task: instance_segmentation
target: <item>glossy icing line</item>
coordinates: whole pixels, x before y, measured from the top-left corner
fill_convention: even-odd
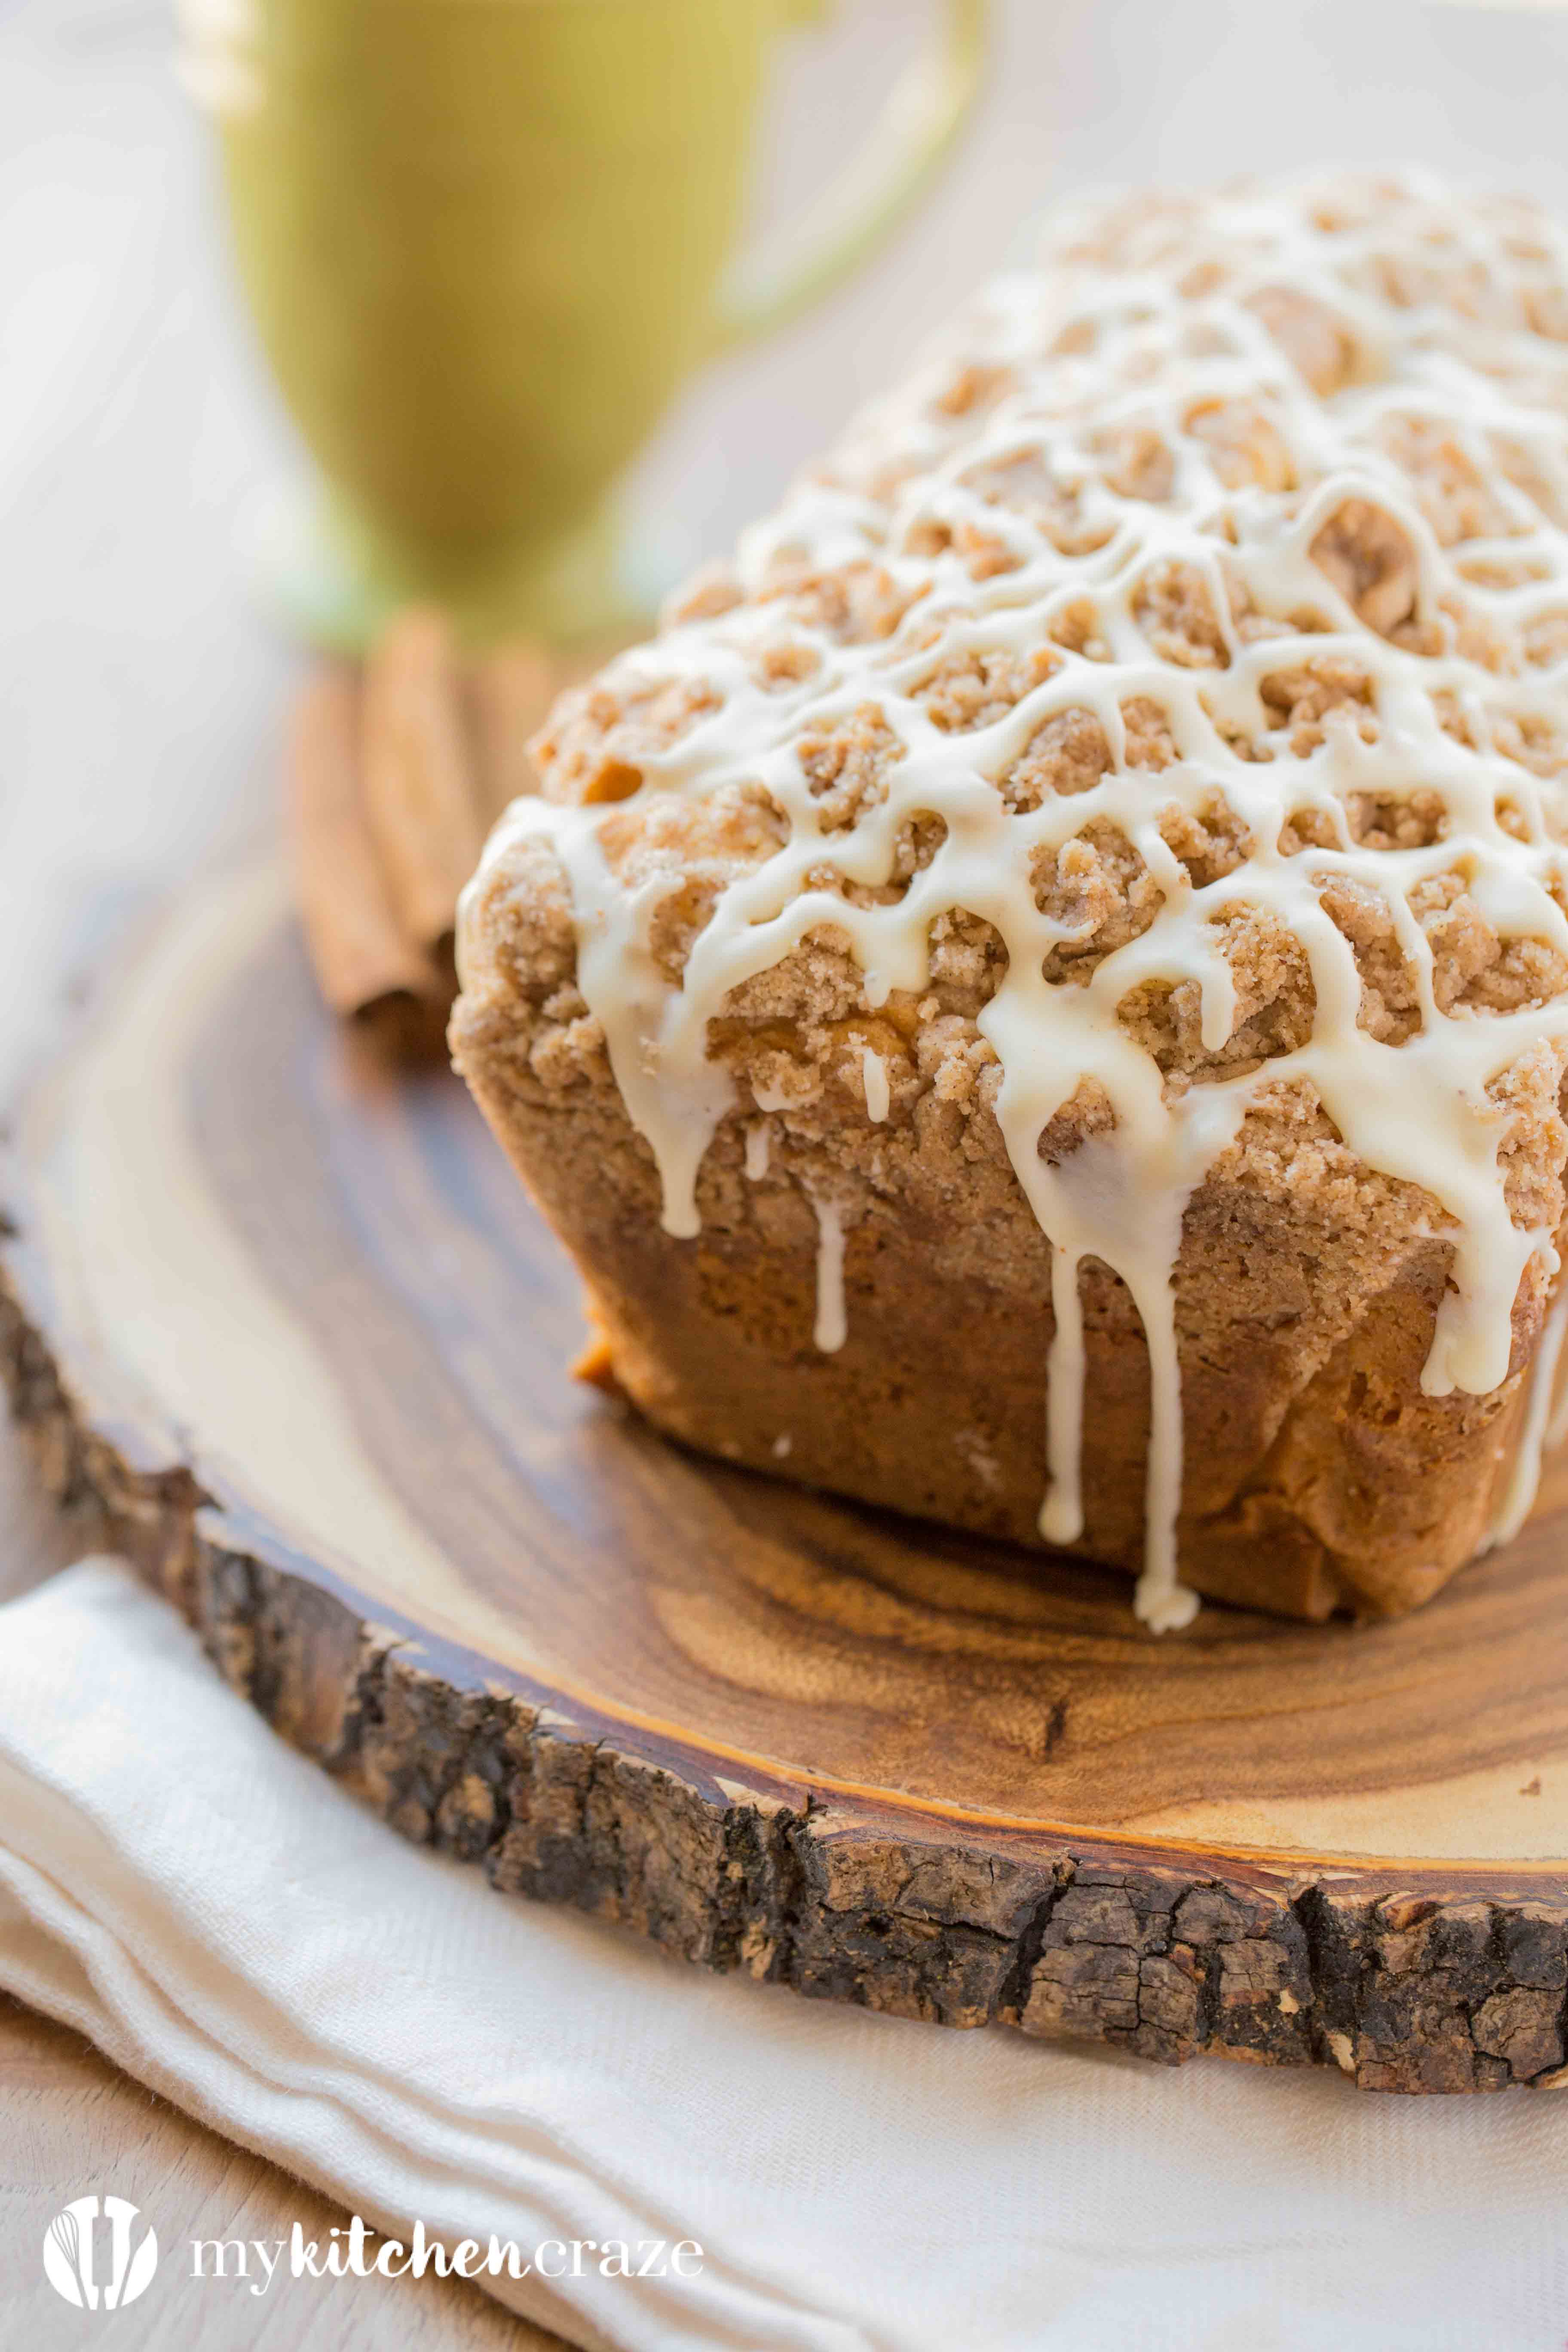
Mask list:
[[[1568,1288],[1563,1288],[1553,1303],[1530,1368],[1523,1417],[1511,1463],[1488,1534],[1486,1549],[1510,1542],[1523,1526],[1536,1497],[1543,1455],[1563,1439],[1564,1399],[1558,1393],[1564,1337],[1568,1334]]]
[[[848,1331],[844,1284],[845,1234],[840,1210],[832,1201],[814,1197],[813,1203],[818,1228],[816,1271],[816,1307],[814,1332],[815,1345],[825,1353],[834,1353],[845,1345]]]

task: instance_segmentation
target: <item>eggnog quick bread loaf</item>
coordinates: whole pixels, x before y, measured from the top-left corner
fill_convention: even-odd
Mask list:
[[[1156,1628],[1184,1622],[1198,1591],[1299,1614],[1398,1612],[1422,1601],[1528,1508],[1564,1310],[1555,1301],[1567,1138],[1559,1109],[1568,1051],[1568,236],[1531,206],[1400,177],[1101,202],[1057,214],[1034,267],[995,282],[910,383],[871,410],[645,645],[562,702],[534,751],[543,790],[502,818],[462,908],[454,1051],[499,1138],[582,1267],[621,1384],[661,1429],[729,1459],[976,1530],[1068,1548],[1138,1572],[1138,1611]]]

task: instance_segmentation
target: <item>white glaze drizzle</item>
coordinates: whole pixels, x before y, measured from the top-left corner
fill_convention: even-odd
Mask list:
[[[844,1283],[845,1234],[840,1209],[831,1199],[813,1197],[818,1229],[816,1265],[816,1302],[814,1338],[816,1348],[826,1354],[842,1349],[848,1333]]]
[[[1551,1409],[1543,1430],[1536,1478],[1538,1484],[1541,1463],[1568,1442],[1568,1381],[1564,1381],[1564,1373],[1568,1369],[1568,1357],[1564,1357],[1560,1339],[1554,1364]],[[1568,1299],[1557,1303],[1562,1307],[1564,1326],[1568,1328]]]
[[[1558,1393],[1563,1339],[1568,1331],[1568,1288],[1564,1288],[1552,1304],[1529,1370],[1524,1412],[1501,1495],[1494,1512],[1484,1547],[1488,1550],[1510,1542],[1521,1529],[1535,1501],[1544,1456],[1562,1440],[1568,1401]]]
[[[890,1106],[889,1080],[885,1060],[874,1048],[868,1046],[862,1052],[861,1064],[868,1118],[875,1125],[887,1121]]]
[[[770,1131],[764,1118],[750,1123],[746,1130],[744,1155],[744,1172],[748,1180],[754,1182],[762,1180],[767,1174],[770,1160]]]
[[[602,1024],[616,1084],[659,1166],[667,1232],[697,1232],[696,1175],[735,1090],[707,1052],[708,1025],[733,991],[829,925],[859,962],[868,1005],[927,986],[930,926],[955,907],[995,927],[1009,961],[979,1023],[1002,1067],[995,1110],[1015,1171],[1053,1249],[1045,1536],[1063,1543],[1079,1536],[1084,1356],[1078,1275],[1089,1255],[1122,1277],[1142,1318],[1152,1373],[1144,1559],[1136,1607],[1152,1627],[1184,1624],[1197,1604],[1176,1577],[1183,1427],[1173,1278],[1186,1203],[1265,1085],[1308,1081],[1352,1151],[1370,1169],[1424,1190],[1454,1255],[1422,1388],[1486,1393],[1507,1377],[1514,1298],[1532,1257],[1556,1267],[1551,1233],[1514,1223],[1497,1153],[1503,1120],[1486,1089],[1531,1046],[1568,1043],[1563,998],[1480,1018],[1439,1009],[1429,942],[1407,899],[1417,882],[1456,870],[1494,929],[1568,952],[1563,788],[1491,747],[1500,713],[1530,729],[1568,722],[1562,668],[1482,665],[1461,649],[1438,597],[1455,598],[1508,642],[1565,601],[1568,499],[1568,352],[1521,324],[1521,272],[1568,284],[1568,241],[1532,214],[1482,214],[1415,180],[1398,192],[1399,223],[1322,229],[1315,190],[1227,193],[1194,206],[1167,237],[1155,210],[1136,267],[1085,264],[1075,245],[1100,218],[1091,207],[1059,216],[1043,267],[998,280],[924,372],[852,426],[833,462],[742,540],[736,568],[747,603],[670,628],[607,673],[621,691],[700,679],[709,707],[669,747],[638,754],[643,792],[702,799],[728,785],[762,785],[790,826],[783,846],[723,888],[674,986],[651,955],[647,924],[672,877],[623,888],[601,850],[602,807],[520,801],[496,828],[481,873],[527,835],[546,835],[571,881],[583,996]],[[1205,1050],[1217,1051],[1237,1024],[1236,986],[1214,924],[1228,908],[1265,909],[1299,940],[1310,964],[1316,1012],[1305,1044],[1201,1085],[1173,1086],[1118,1019],[1118,1004],[1142,980],[1197,983]],[[1121,831],[1164,895],[1156,919],[1075,986],[1045,978],[1049,951],[1074,934],[1036,903],[1030,866],[1099,818]],[[1458,576],[1380,436],[1389,419],[1416,417],[1473,454],[1508,522],[1503,537],[1462,551],[1521,558],[1526,576],[1500,588]],[[1353,499],[1389,517],[1415,563],[1415,613],[1436,650],[1410,651],[1373,632],[1312,557],[1319,532]],[[1363,977],[1321,894],[1336,876],[1384,896],[1420,994],[1421,1029],[1396,1045],[1358,1025]],[[1310,756],[1244,760],[1234,744],[1268,732],[1261,681],[1304,660],[1349,662],[1372,680],[1376,740],[1331,718]],[[903,749],[852,831],[825,833],[794,740],[848,719],[869,698]],[[964,733],[942,730],[919,698],[937,664],[964,648],[1026,656],[1049,645],[1056,666],[1001,717]],[[1097,784],[1014,813],[992,782],[1055,712],[1092,712],[1114,754]],[[889,637],[847,643],[779,596],[784,563],[813,577],[839,565],[875,565],[914,601]],[[1137,605],[1141,582],[1176,562],[1205,578],[1226,645],[1223,667],[1179,667],[1154,648]],[[1261,402],[1288,458],[1290,494],[1226,485],[1189,423],[1217,403]],[[984,498],[971,476],[1026,454],[1104,535],[1088,552],[1064,551],[1017,507]],[[1257,314],[1284,286],[1315,302],[1352,354],[1347,382],[1317,396]],[[1199,813],[1218,789],[1247,830],[1250,852],[1237,871],[1195,887],[1163,836],[1165,812]],[[1414,849],[1358,847],[1345,816],[1353,794],[1394,801],[1436,792],[1448,813],[1441,838]],[[1392,234],[1395,265],[1416,271],[1432,239],[1478,274],[1479,317],[1378,291]],[[1176,459],[1170,497],[1158,502],[1110,490],[1100,436],[1121,426],[1156,433]],[[929,813],[946,825],[938,851],[894,903],[852,904],[816,878],[826,862],[847,882],[885,883],[901,823]],[[817,1345],[843,1344],[842,1220],[814,1198],[818,1225]],[[1104,1090],[1115,1122],[1051,1166],[1039,1139],[1087,1078]],[[1137,696],[1159,704],[1177,755],[1158,775],[1126,764],[1124,705]],[[961,434],[939,398],[958,361],[1006,373],[1008,390]],[[1231,617],[1237,593],[1261,616],[1320,615],[1313,634],[1247,638]],[[784,636],[812,656],[795,683],[762,683],[758,656]],[[1286,853],[1280,832],[1304,808],[1326,820],[1339,846]],[[1498,439],[1523,451],[1547,488],[1537,504],[1493,462]],[[976,580],[960,558],[966,537],[1005,545],[1007,566]],[[1472,743],[1440,723],[1436,695],[1466,712]],[[1073,651],[1064,622],[1088,605],[1093,628]],[[868,1116],[886,1116],[883,1097],[865,1052]],[[1522,220],[1542,259],[1518,261]]]

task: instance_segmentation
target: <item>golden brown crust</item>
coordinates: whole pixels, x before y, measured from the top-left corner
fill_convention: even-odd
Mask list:
[[[864,1205],[849,1231],[846,1260],[848,1340],[836,1355],[813,1345],[817,1233],[808,1200],[832,1126],[776,1114],[767,1175],[745,1177],[743,1122],[728,1122],[710,1150],[700,1188],[701,1236],[678,1243],[659,1230],[657,1173],[608,1080],[561,1092],[540,1084],[516,1028],[465,1002],[453,1035],[459,1060],[520,1173],[578,1260],[621,1387],[668,1434],[735,1462],[1017,1542],[1035,1543],[1045,1470],[1045,1367],[1052,1328],[1047,1247],[994,1137],[962,1087],[906,1086],[902,1119],[859,1171]],[[1544,1300],[1521,1299],[1510,1378],[1488,1396],[1423,1397],[1417,1385],[1446,1274],[1444,1245],[1411,1234],[1399,1258],[1384,1243],[1395,1205],[1326,1132],[1285,1102],[1190,1203],[1176,1282],[1188,1466],[1179,1537],[1183,1575],[1201,1592],[1297,1615],[1395,1614],[1428,1598],[1481,1541]],[[1137,1570],[1142,1553],[1149,1371],[1140,1323],[1122,1283],[1097,1264],[1082,1276],[1088,1358],[1084,1554]],[[1278,1184],[1258,1181],[1273,1154]]]
[[[520,1173],[580,1264],[621,1385],[661,1428],[703,1450],[928,1517],[1033,1543],[1045,1477],[1045,1368],[1052,1329],[1047,1245],[1016,1181],[991,1106],[997,1064],[973,1022],[985,988],[985,942],[953,929],[927,998],[868,1009],[851,960],[819,941],[752,982],[715,1044],[772,1110],[724,1121],[700,1178],[700,1238],[676,1242],[660,1230],[658,1174],[616,1093],[598,1030],[574,989],[570,912],[546,849],[488,876],[480,929],[496,960],[471,971],[452,1029],[455,1055]],[[1423,1397],[1418,1383],[1447,1265],[1421,1194],[1363,1168],[1299,1086],[1263,1096],[1188,1209],[1175,1284],[1189,1474],[1179,1531],[1183,1573],[1202,1592],[1297,1614],[1394,1614],[1426,1599],[1480,1542],[1545,1302],[1539,1282],[1521,1295],[1510,1378],[1488,1396]],[[1094,1264],[1082,1277],[1089,1355],[1083,1553],[1138,1569],[1149,1380],[1140,1323],[1123,1284]],[[848,1342],[832,1356],[813,1345],[817,1231],[809,1201],[826,1192],[847,1202]],[[1542,1069],[1523,1120],[1518,1178],[1532,1213],[1561,1204],[1554,1069]],[[867,1124],[862,1054],[868,1045],[890,1071],[889,1119]],[[748,1124],[770,1133],[767,1172],[744,1174]],[[1067,1149],[1095,1123],[1088,1103],[1079,1108]]]

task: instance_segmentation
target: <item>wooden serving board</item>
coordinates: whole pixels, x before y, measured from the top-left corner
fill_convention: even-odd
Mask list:
[[[25,1105],[12,1129],[0,1353],[62,1496],[105,1505],[237,1688],[408,1835],[480,1862],[500,1888],[580,1904],[702,1963],[935,2021],[1096,2039],[1167,2061],[1208,2049],[1260,2061],[1336,2063],[1365,2086],[1444,2090],[1563,2080],[1568,1906],[1568,1471],[1556,1465],[1526,1534],[1400,1624],[1308,1628],[1208,1605],[1189,1633],[1156,1640],[1133,1621],[1126,1579],[876,1515],[683,1454],[565,1372],[584,1337],[575,1280],[452,1076],[399,1075],[320,1012],[278,872],[256,866],[204,881],[94,991],[76,1039]]]

